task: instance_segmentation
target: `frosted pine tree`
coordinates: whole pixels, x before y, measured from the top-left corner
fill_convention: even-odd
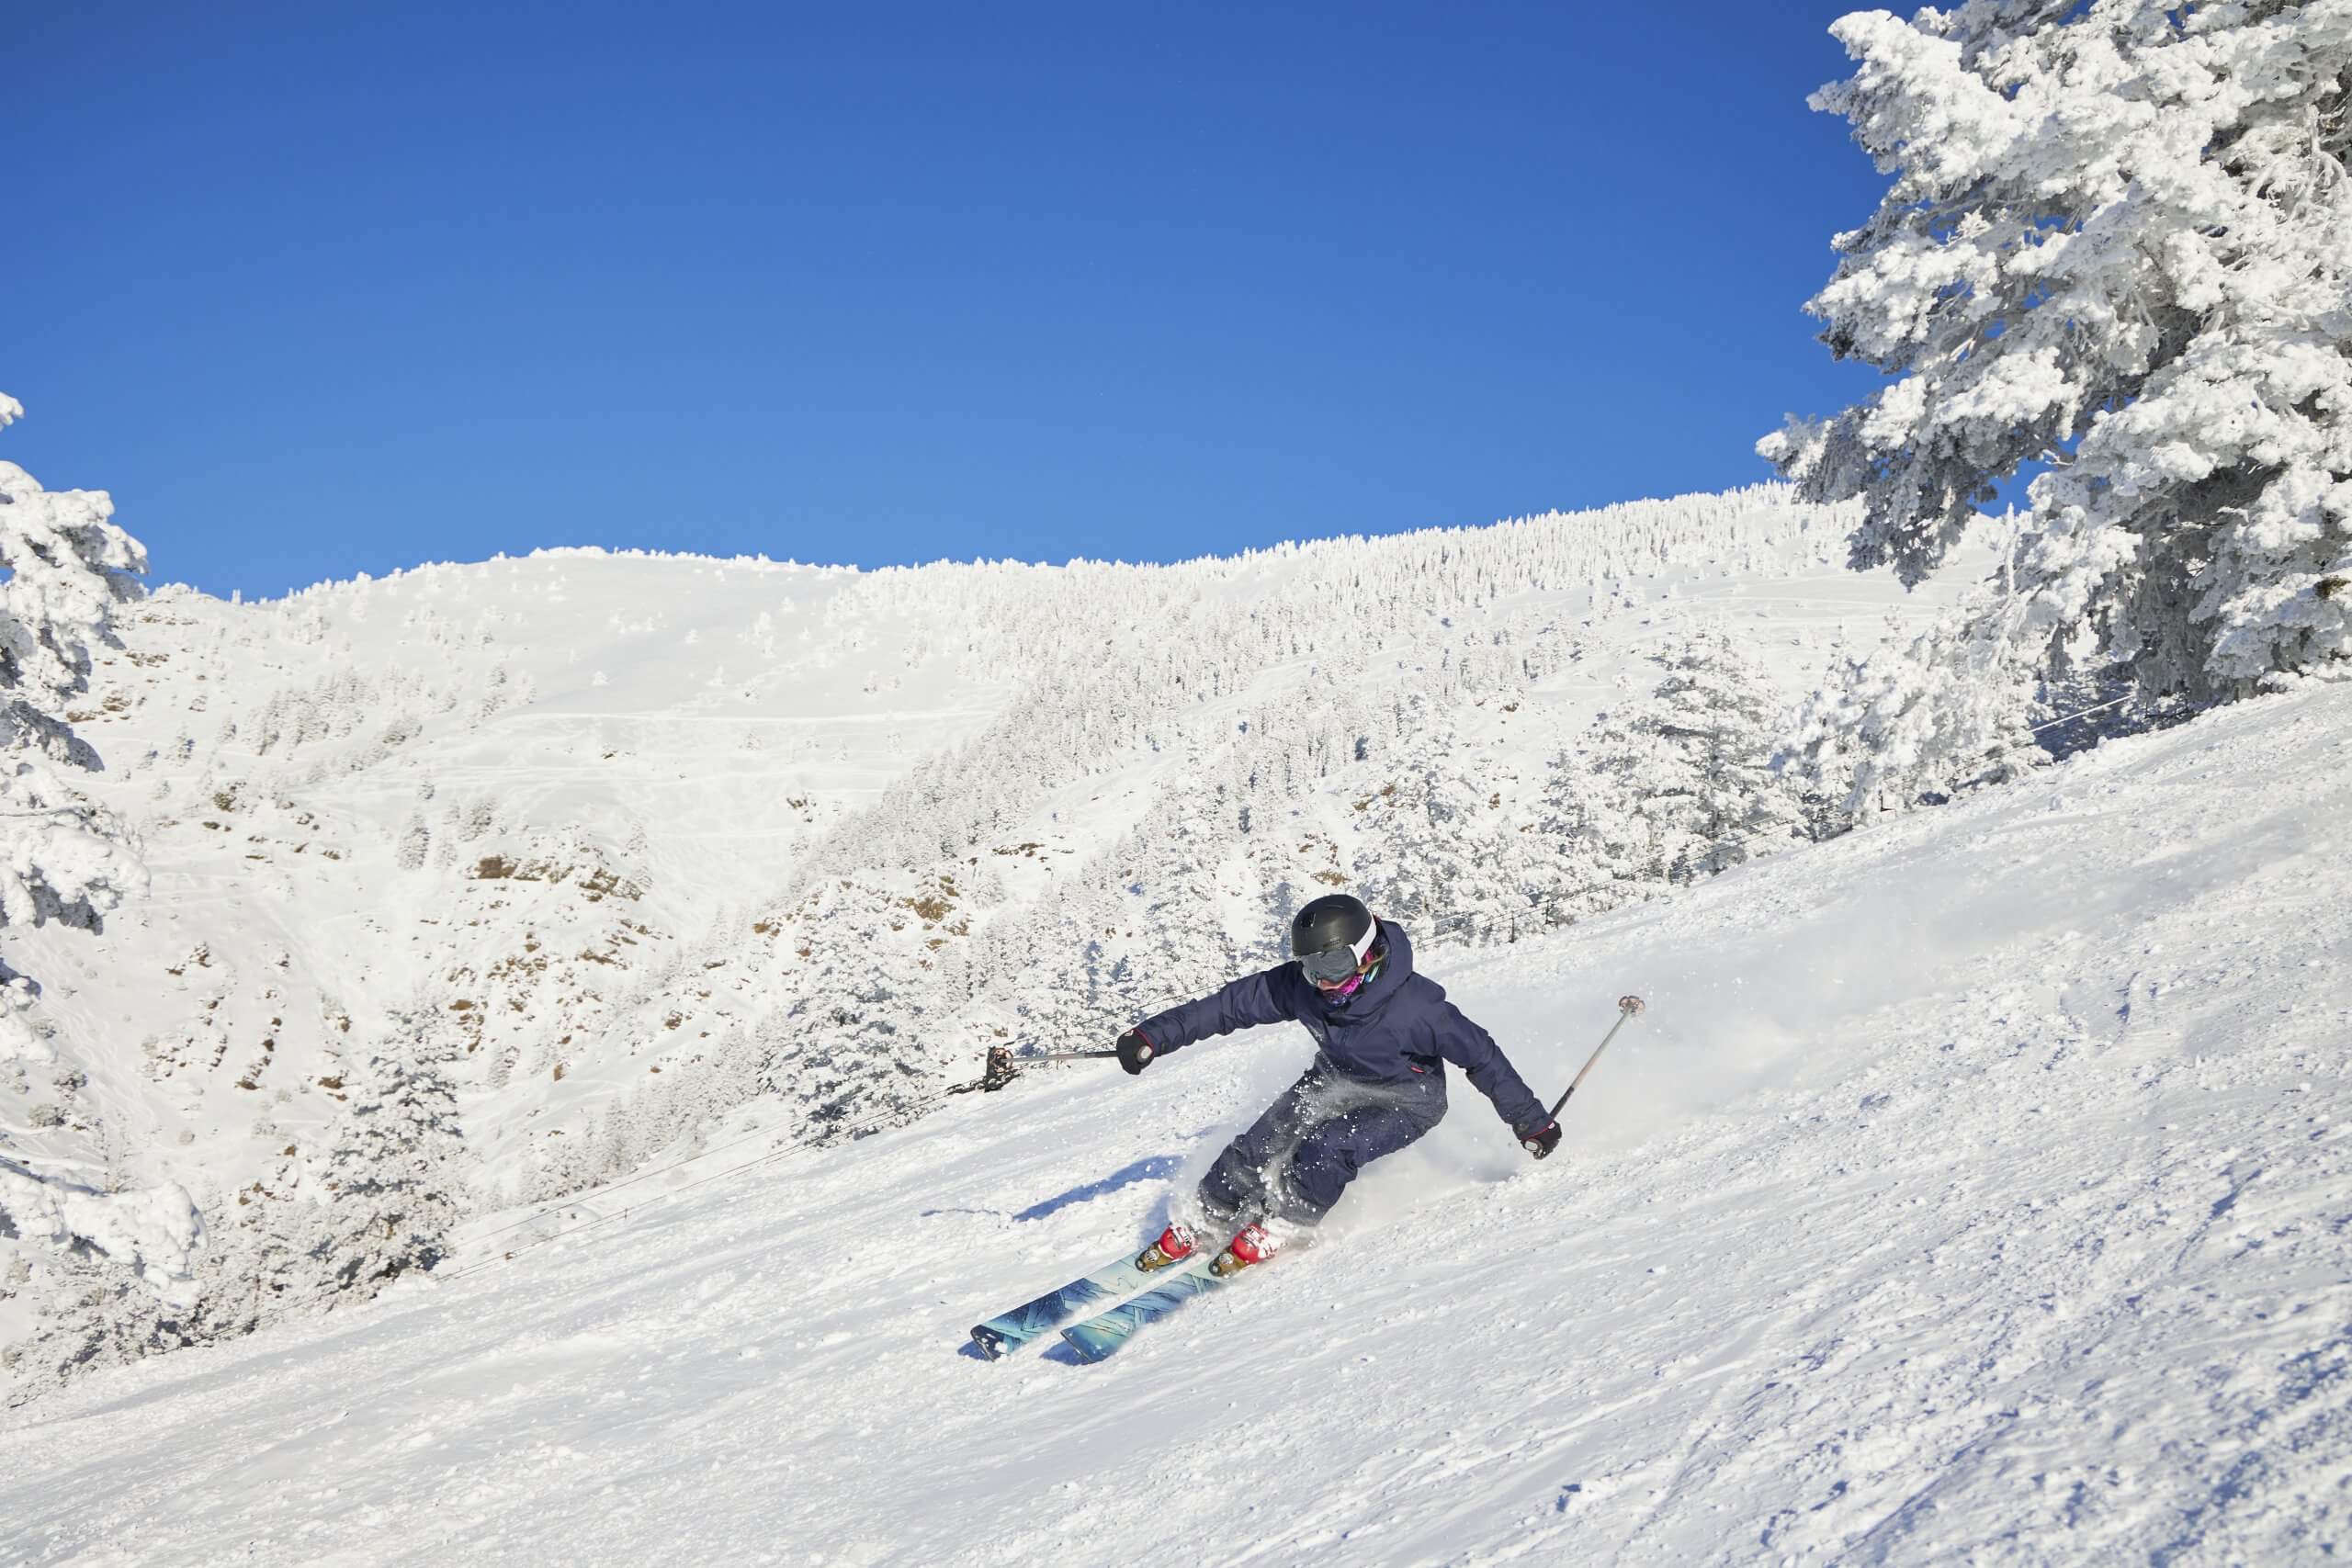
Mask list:
[[[217,1207],[198,1280],[204,1292],[198,1310],[180,1323],[191,1342],[235,1337],[325,1306],[334,1295],[324,1203],[304,1193],[300,1177],[289,1169],[238,1193],[233,1203]]]
[[[1842,652],[1832,663],[1828,677],[1798,714],[1779,761],[1792,786],[1805,791],[1810,833],[1818,837],[1975,783],[2007,782],[2039,754],[2031,742],[2038,679],[2013,658],[2014,647],[1999,635],[2000,620],[1965,608],[1905,646],[1885,646],[1859,660]]]
[[[28,1346],[18,1347],[17,1368],[30,1382],[10,1398],[27,1397],[50,1382],[191,1342],[179,1325],[201,1310],[199,1284],[211,1260],[209,1241],[188,1194],[171,1182],[141,1192],[104,1193],[40,1179],[0,1157],[0,1236],[31,1235],[49,1244],[26,1252],[0,1247],[0,1269],[33,1287],[37,1315]]]
[[[1552,762],[1532,830],[1526,840],[1532,859],[1530,885],[1538,915],[1549,924],[1566,924],[1647,896],[1648,837],[1627,788],[1614,773],[1593,766],[1589,743],[1575,751],[1563,751]]]
[[[140,1290],[125,1270],[108,1267],[104,1258],[85,1247],[48,1258],[38,1275],[27,1269],[23,1283],[35,1288],[39,1316],[25,1344],[8,1346],[5,1367],[25,1380],[9,1393],[7,1404],[22,1403],[57,1382],[143,1357],[158,1347],[157,1323],[166,1309],[149,1292]]]
[[[1782,726],[1781,700],[1762,670],[1720,628],[1698,631],[1666,656],[1666,675],[1650,698],[1626,714],[1625,726],[1642,736],[1642,772],[1626,781],[1634,787],[1637,811],[1649,827],[1653,857],[1669,882],[1691,882],[1739,864],[1788,835],[1797,817],[1796,801],[1770,765]]]
[[[419,870],[425,865],[432,841],[432,833],[421,810],[413,810],[396,837],[395,861],[401,870]]]
[[[1024,1041],[1055,1050],[1069,1048],[1070,1043],[1088,1038],[1091,1025],[1100,1021],[1087,998],[1086,963],[1091,940],[1069,887],[1058,883],[1048,890],[1019,924],[1017,970],[1007,987]]]
[[[1126,936],[1114,969],[1114,998],[1131,1010],[1123,1023],[1222,984],[1241,971],[1242,953],[1227,930],[1217,889],[1218,864],[1245,840],[1239,829],[1242,806],[1241,781],[1200,779],[1206,767],[1201,747],[1189,743],[1184,766],[1186,782],[1171,790],[1159,807],[1112,852],[1107,868],[1122,888]]]
[[[1357,815],[1353,860],[1358,893],[1377,913],[1422,932],[1425,941],[1435,934],[1432,924],[1443,914],[1452,858],[1431,813],[1431,785],[1437,784],[1436,813],[1441,821],[1454,813],[1436,775],[1428,746],[1409,753],[1399,753],[1354,804]],[[1430,746],[1442,743],[1433,737]]]
[[[1791,834],[1798,817],[1797,800],[1771,766],[1781,725],[1778,698],[1763,671],[1720,629],[1695,633],[1661,658],[1666,675],[1649,696],[1602,716],[1577,756],[1556,773],[1546,795],[1545,829],[1566,886],[1555,901],[1565,909],[1607,902],[1628,883],[1691,883],[1742,863]]]
[[[803,1103],[811,1120],[823,1129],[910,1107],[918,1096],[917,1066],[909,1055],[930,1010],[932,985],[918,963],[923,939],[907,899],[861,883],[835,883],[814,896],[794,922],[807,944],[808,960],[790,973],[794,998],[782,1011],[786,1029],[759,1057],[756,1080],[761,1089]]]
[[[465,1217],[467,1154],[447,1065],[450,1055],[433,1023],[422,1015],[395,1015],[390,1032],[345,1070],[348,1099],[338,1118],[322,1184],[330,1194],[314,1249],[337,1289],[372,1291],[376,1283],[414,1269],[429,1269],[446,1255],[449,1233]]]
[[[1451,723],[1422,709],[1409,723],[1416,727],[1415,738],[1393,753],[1381,783],[1360,799],[1356,867],[1361,894],[1377,912],[1432,939],[1482,943],[1513,940],[1542,924],[1532,874],[1515,826],[1501,810],[1492,773],[1463,741]]]
[[[113,607],[138,597],[147,558],[140,544],[109,520],[113,503],[105,491],[47,491],[15,463],[0,463],[0,924],[37,925],[48,919],[91,927],[144,882],[144,873],[107,816],[76,794],[55,769],[92,769],[98,758],[59,716],[70,699],[87,690],[92,645],[114,647]],[[0,394],[0,427],[23,414],[19,402]]]
[[[1911,582],[1939,567],[1996,482],[2040,460],[2008,605],[1989,606],[1954,648],[1999,638],[2007,662],[2061,677],[2079,635],[2093,660],[2120,662],[2145,694],[2238,695],[2290,676],[2352,673],[2352,0],[2264,0],[2181,5],[2157,0],[1977,0],[1905,20],[1859,11],[1832,28],[1859,67],[1812,102],[1844,117],[1892,184],[1876,215],[1835,243],[1845,259],[1810,308],[1828,323],[1825,342],[1893,378],[1865,402],[1825,422],[1795,420],[1758,448],[1814,499],[1861,498],[1866,514],[1851,543],[1856,566],[1891,563]]]

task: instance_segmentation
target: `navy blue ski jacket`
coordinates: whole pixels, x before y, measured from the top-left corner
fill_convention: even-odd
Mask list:
[[[1489,1034],[1449,1002],[1441,985],[1414,972],[1411,945],[1400,926],[1382,920],[1387,957],[1375,976],[1340,1004],[1328,1001],[1294,961],[1235,981],[1205,998],[1176,1007],[1145,1020],[1138,1029],[1158,1054],[1167,1054],[1205,1038],[1285,1021],[1299,1022],[1316,1038],[1322,1055],[1340,1074],[1361,1082],[1407,1084],[1443,1076],[1441,1062],[1453,1062],[1492,1103],[1505,1123],[1517,1132],[1544,1121],[1544,1109]]]

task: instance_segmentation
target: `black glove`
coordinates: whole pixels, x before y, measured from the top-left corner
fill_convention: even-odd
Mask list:
[[[1556,1120],[1546,1120],[1541,1123],[1515,1130],[1515,1134],[1523,1146],[1535,1159],[1542,1160],[1554,1152],[1561,1140],[1561,1131]]]
[[[1118,1038],[1115,1048],[1118,1059],[1125,1071],[1131,1076],[1140,1074],[1157,1055],[1155,1048],[1139,1031],[1130,1030]]]

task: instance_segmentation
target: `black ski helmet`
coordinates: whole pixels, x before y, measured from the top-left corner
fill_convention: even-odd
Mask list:
[[[1309,979],[1329,984],[1360,971],[1377,942],[1379,925],[1362,900],[1343,893],[1316,897],[1299,909],[1292,921],[1291,951]]]

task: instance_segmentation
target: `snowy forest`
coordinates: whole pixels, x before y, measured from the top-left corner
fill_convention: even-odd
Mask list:
[[[553,1203],[756,1129],[775,1145],[844,1143],[929,1114],[989,1049],[1099,1048],[1142,1015],[1278,960],[1288,910],[1324,888],[1353,889],[1434,953],[1515,944],[2015,779],[2098,740],[2343,677],[2352,656],[2352,6],[1971,3],[1906,22],[1871,12],[1839,24],[1856,74],[1821,94],[1890,180],[1883,206],[1838,239],[1838,273],[1814,302],[1829,350],[1884,373],[1868,402],[1763,438],[1780,483],[1468,527],[1319,541],[1177,565],[954,563],[887,570],[580,549],[413,570],[245,604],[160,585],[103,491],[51,491],[0,461],[0,674],[11,763],[0,786],[0,1385],[20,1403],[94,1369],[319,1313],[444,1262],[462,1222]]]

